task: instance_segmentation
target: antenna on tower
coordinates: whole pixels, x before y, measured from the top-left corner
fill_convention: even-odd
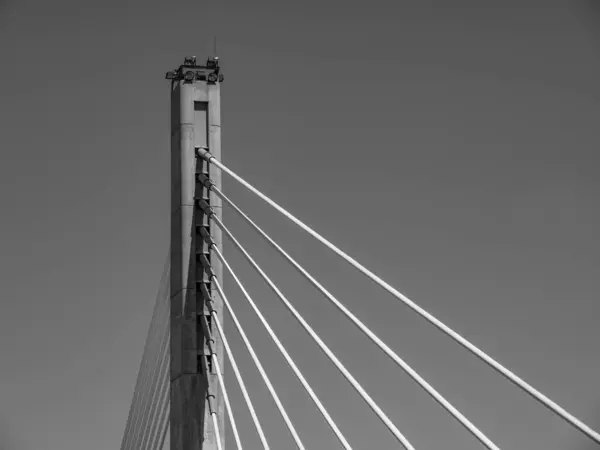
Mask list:
[[[217,54],[217,37],[215,34],[213,37],[213,46],[212,55],[208,57],[207,64],[207,68],[214,69],[214,72],[208,75],[207,81],[210,83],[214,83],[218,81],[221,82],[223,81],[223,75],[218,72],[220,72],[219,63],[219,58]]]

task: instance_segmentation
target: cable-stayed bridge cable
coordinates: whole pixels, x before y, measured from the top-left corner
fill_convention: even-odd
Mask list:
[[[253,405],[232,351],[217,314],[211,306],[209,301],[210,313],[222,341],[225,352],[229,360],[247,406],[249,410],[254,424],[262,444],[264,450],[270,450],[267,440],[257,415]]]
[[[129,444],[129,449],[134,449],[140,447],[142,436],[142,427],[147,417],[149,410],[147,406],[151,388],[154,382],[153,377],[156,367],[160,360],[161,350],[162,346],[160,345],[156,348],[156,342],[165,342],[165,337],[169,331],[169,303],[166,301],[169,279],[167,275],[166,281],[162,286],[157,297],[157,306],[158,312],[154,330],[149,331],[148,339],[151,343],[148,347],[148,354],[147,363],[140,375],[143,379],[141,393],[137,400],[139,413],[137,417],[132,430],[132,435]]]
[[[163,422],[161,431],[160,432],[159,438],[156,442],[156,445],[150,450],[162,450],[164,446],[164,444],[168,430],[169,430],[169,416],[170,408],[167,406],[165,409],[165,418]]]
[[[212,401],[213,395],[208,395],[206,400],[209,410],[210,415],[212,418],[214,430],[216,436],[217,450],[223,450],[219,429],[218,423],[218,419],[217,414],[213,406]]]
[[[147,417],[146,422],[141,434],[141,448],[146,449],[150,437],[156,424],[156,415],[158,408],[158,404],[157,399],[159,398],[161,389],[160,384],[168,386],[169,362],[169,339],[170,335],[169,328],[169,324],[167,321],[167,326],[161,344],[162,351],[161,352],[160,362],[155,366],[155,371],[152,376],[156,381],[150,386],[151,394],[148,401],[149,405],[147,411]]]
[[[140,446],[141,449],[148,449],[152,447],[153,443],[156,439],[157,432],[160,427],[162,413],[166,407],[165,402],[167,396],[169,392],[170,385],[169,380],[169,372],[162,372],[160,379],[159,384],[156,388],[156,401],[151,404],[150,407],[151,412],[147,427],[145,428],[148,430],[142,433],[143,439]]]
[[[152,435],[151,439],[148,444],[148,448],[151,450],[156,450],[157,446],[160,442],[162,430],[166,426],[165,424],[168,420],[169,403],[170,385],[170,372],[168,369],[165,375],[165,381],[162,394],[160,400],[158,408],[159,414],[157,417],[155,431]]]
[[[155,450],[161,450],[163,449],[166,438],[167,432],[168,432],[170,427],[169,428],[170,423],[167,415],[167,418],[164,423],[164,427],[162,431],[162,435],[158,446]],[[169,410],[167,408],[167,413],[168,415]]]
[[[149,359],[146,381],[144,384],[144,390],[140,399],[140,405],[141,413],[138,418],[131,443],[130,450],[136,450],[141,446],[144,439],[144,431],[146,427],[150,413],[153,409],[151,403],[155,393],[153,389],[156,383],[156,369],[161,363],[161,357],[163,345],[166,336],[168,336],[169,326],[169,314],[163,314],[163,323],[161,327],[162,331],[157,338],[160,343],[155,356]],[[162,308],[167,312],[169,308]]]
[[[331,250],[410,308],[486,363],[534,398],[592,439],[600,444],[600,434],[570,413],[504,366],[428,312],[419,306],[375,274],[290,213],[227,167],[204,148],[197,148],[197,155],[218,167],[279,212]]]
[[[213,282],[226,307],[245,345],[253,360],[279,411],[299,450],[305,450],[304,446],[275,390],[267,374],[240,323],[216,276],[211,272],[210,276],[211,284]]]
[[[141,443],[141,447],[145,449],[145,444],[149,433],[147,430],[152,426],[153,420],[156,410],[156,399],[159,392],[161,381],[164,380],[165,368],[168,369],[168,363],[169,359],[168,355],[169,343],[169,323],[166,321],[160,344],[160,349],[153,368],[150,375],[149,392],[147,399],[147,403],[145,419],[141,424],[140,435]]]
[[[158,313],[163,286],[167,284],[170,262],[169,254],[166,255],[165,261],[156,299],[150,324],[142,355],[142,359],[138,370],[138,374],[128,417],[121,445],[121,450],[123,450],[128,446],[131,435],[130,431],[133,424],[132,422],[137,415],[137,400],[140,394],[141,385],[143,380],[139,375],[143,370],[147,364],[148,350],[150,340],[149,338],[152,334]]]
[[[238,450],[242,450],[243,447],[241,441],[233,413],[233,411],[226,388],[223,376],[217,357],[216,353],[211,353],[211,357],[213,360],[213,365],[215,369],[219,383],[221,387],[227,412],[234,437]]]
[[[217,216],[211,213],[210,216],[227,235],[243,254],[276,294],[312,338],[326,355],[371,408],[396,438],[408,450],[414,450],[414,447],[370,396],[356,379],[351,374],[335,355],[291,304],[287,299],[247,252],[224,225]],[[226,260],[214,245],[213,248],[236,282],[248,300],[251,301],[249,294],[243,286]]]
[[[148,386],[146,390],[148,393],[145,397],[144,401],[140,403],[140,410],[142,411],[139,416],[139,419],[130,444],[131,449],[134,450],[141,447],[146,438],[145,431],[148,427],[150,414],[151,415],[156,407],[149,401],[154,394],[152,387],[156,382],[152,381],[147,382]],[[150,378],[151,374],[147,376]]]
[[[156,339],[160,337],[158,330],[162,328],[161,324],[164,320],[165,298],[169,283],[169,276],[170,258],[167,256],[157,294],[152,318],[148,332],[143,356],[139,371],[131,407],[130,416],[128,419],[129,425],[126,429],[123,441],[122,450],[128,450],[137,444],[140,419],[143,419],[144,411],[143,407],[149,374],[149,367],[150,363],[154,358],[156,351],[155,347]]]
[[[285,348],[257,306],[246,290],[243,285],[221,253],[208,234],[203,234],[209,245],[209,249],[213,250],[226,267],[244,294],[249,303],[280,352],[317,407],[325,419],[327,423],[342,445],[347,450],[352,450],[352,448],[322,403]],[[203,227],[202,232],[207,232]]]
[[[161,340],[161,336],[167,331],[168,324],[164,318],[165,314],[159,311],[159,314],[156,325],[152,333],[148,338],[150,342],[147,360],[146,364],[142,371],[139,375],[142,380],[140,394],[136,402],[138,413],[133,424],[131,431],[131,436],[129,441],[128,448],[132,450],[139,445],[141,427],[145,419],[147,412],[146,406],[148,399],[149,386],[152,382],[151,377],[151,372],[158,357],[160,350],[156,349],[156,342]],[[162,329],[163,334],[156,330]],[[164,305],[160,305],[162,310],[164,310]]]
[[[401,358],[371,330],[349,310],[305,269],[268,235],[257,224],[223,193],[217,188],[212,186],[211,190],[221,197],[224,201],[238,213],[266,240],[283,256],[306,278],[365,334],[388,356],[405,371],[427,392],[458,421],[490,450],[497,450],[500,448],[488,438],[472,423],[450,403],[432,386]]]
[[[145,344],[139,369],[135,387],[125,430],[123,436],[121,446],[121,450],[124,450],[129,444],[131,437],[131,430],[133,426],[133,423],[137,417],[138,411],[138,399],[140,394],[141,386],[143,382],[143,377],[140,376],[147,364],[148,350],[150,339],[146,338]],[[154,309],[152,318],[150,324],[148,335],[152,332],[158,311],[156,307]]]
[[[212,344],[214,340],[205,316],[203,314],[201,324],[206,337],[207,346],[211,354],[210,356],[219,383],[221,387],[226,410],[228,415],[234,437],[238,450],[242,450],[242,446],[233,412],[221,370],[218,360],[217,355],[214,351]]]

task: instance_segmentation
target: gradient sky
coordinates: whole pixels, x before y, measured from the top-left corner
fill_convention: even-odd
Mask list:
[[[0,170],[2,215],[0,241],[0,450],[106,450],[119,448],[168,243],[169,215],[169,88],[163,72],[175,68],[188,53],[205,59],[215,33],[226,80],[222,87],[223,159],[228,165],[409,296],[591,426],[600,430],[600,301],[599,179],[600,39],[597,3],[553,0],[469,1],[226,1],[5,0],[0,2]],[[402,356],[504,449],[589,450],[599,448],[268,208],[225,177],[224,190],[253,216]],[[418,450],[474,450],[482,447],[233,214],[225,209],[227,222]],[[398,449],[396,442],[230,245],[224,250],[356,450]],[[228,277],[224,282],[305,442],[311,450],[339,448],[327,428]],[[227,318],[226,326],[274,449],[293,450],[293,442]],[[226,375],[247,450],[261,448],[230,371]]]

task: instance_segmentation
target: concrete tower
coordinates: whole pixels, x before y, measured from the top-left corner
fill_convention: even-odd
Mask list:
[[[196,173],[202,173],[209,177],[217,188],[221,188],[221,171],[195,156],[195,147],[206,147],[217,159],[221,159],[220,103],[220,84],[223,80],[217,58],[210,58],[204,66],[197,65],[195,57],[186,57],[184,63],[177,70],[167,73],[166,78],[171,80],[171,210],[170,329],[171,333],[170,354],[170,450],[217,450],[217,438],[224,442],[224,404],[202,326],[202,315],[206,316],[214,340],[212,347],[219,359],[220,368],[224,367],[222,342],[212,323],[207,305],[211,305],[222,321],[222,301],[199,262],[203,256],[208,259],[217,278],[222,280],[222,266],[216,255],[212,254],[200,235],[201,227],[206,227],[221,250],[222,236],[219,228],[211,225],[197,204],[200,199],[206,200],[218,216],[222,217],[221,200],[196,181]],[[220,436],[216,436],[209,411],[208,400],[217,414]]]

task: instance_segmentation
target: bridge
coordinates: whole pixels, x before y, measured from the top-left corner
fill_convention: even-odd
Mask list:
[[[172,450],[216,450],[249,448],[245,443],[248,438],[237,424],[243,415],[248,416],[263,449],[277,448],[268,441],[271,430],[264,426],[253,393],[248,389],[244,374],[251,369],[240,365],[240,355],[232,350],[230,339],[235,333],[242,342],[251,362],[263,381],[272,406],[280,415],[287,431],[288,448],[307,449],[302,431],[289,412],[295,406],[285,402],[285,394],[275,386],[263,362],[263,349],[253,341],[236,312],[244,301],[251,309],[314,408],[314,412],[327,426],[338,447],[348,450],[361,448],[351,442],[335,414],[330,413],[317,385],[305,375],[312,367],[301,367],[281,336],[282,328],[271,322],[223,249],[224,239],[242,256],[305,332],[307,353],[319,349],[344,382],[396,442],[397,448],[413,450],[420,447],[413,442],[418,438],[403,430],[402,423],[395,422],[327,341],[300,312],[295,303],[305,296],[317,296],[334,307],[341,321],[348,321],[380,352],[389,359],[400,376],[407,376],[448,415],[479,447],[494,450],[502,449],[502,442],[491,439],[475,417],[468,417],[423,375],[380,337],[375,324],[369,324],[347,306],[342,298],[319,280],[319,270],[305,266],[266,232],[260,221],[223,190],[223,178],[242,187],[356,271],[356,276],[374,284],[397,302],[398,313],[408,311],[431,327],[431,333],[440,333],[502,376],[518,390],[527,395],[596,444],[600,444],[600,434],[517,374],[519,370],[508,367],[431,311],[427,310],[335,244],[335,240],[324,236],[245,178],[244,174],[224,164],[221,150],[220,87],[224,79],[217,57],[200,66],[194,57],[187,57],[182,65],[167,74],[171,89],[171,226],[170,251],[160,283],[120,450],[158,450],[168,446]],[[309,287],[303,292],[286,292],[223,220],[223,206],[228,208],[250,227],[264,244],[275,250],[282,262],[288,264]],[[224,370],[231,370],[243,400],[243,406],[232,402],[230,393],[234,386],[225,382]],[[226,428],[230,430],[231,440],[226,441]],[[222,281],[228,276],[232,289]]]

